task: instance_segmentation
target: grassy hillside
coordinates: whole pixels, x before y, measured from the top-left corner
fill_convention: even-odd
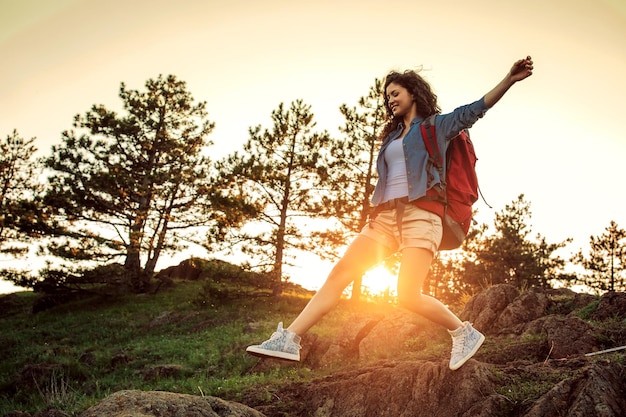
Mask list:
[[[32,413],[52,408],[61,410],[69,416],[76,416],[109,395],[122,390],[165,391],[203,396],[213,396],[268,408],[277,396],[286,400],[294,389],[300,394],[308,382],[326,376],[366,369],[367,355],[355,362],[344,356],[318,366],[264,362],[245,354],[245,346],[265,340],[281,320],[289,324],[309,300],[312,293],[290,284],[281,298],[270,298],[269,284],[263,276],[246,273],[229,264],[208,262],[200,276],[194,274],[194,280],[174,280],[153,294],[98,297],[92,296],[33,313],[33,308],[41,296],[28,292],[11,294],[0,297],[0,409],[0,416],[16,410]],[[484,373],[496,382],[495,396],[515,408],[525,410],[564,379],[580,377],[584,365],[614,363],[622,370],[624,362],[623,352],[583,359],[547,361],[553,351],[542,320],[534,320],[539,330],[518,335],[490,336],[475,358],[479,363],[493,364]],[[593,340],[596,350],[626,344],[626,326],[620,305],[604,319],[591,320],[602,303],[595,297],[566,297],[555,292],[545,307],[545,314],[553,315],[549,331],[560,332],[566,323],[575,325],[569,332],[582,329],[581,338]],[[450,340],[445,330],[420,318],[419,335],[389,339],[379,335],[370,339],[369,351],[375,359],[397,361],[426,361],[425,367],[438,366],[449,358]],[[389,303],[362,303],[357,305],[344,301],[313,328],[306,345],[311,349],[322,349],[341,333],[352,337],[372,317],[388,317],[391,335],[402,331],[402,323],[393,321],[402,310]],[[537,302],[530,305],[518,304],[518,313],[528,313]],[[531,292],[514,300],[541,299]],[[464,373],[442,373],[460,378]],[[623,380],[615,388],[626,390]],[[378,366],[383,373],[389,363]],[[588,329],[582,321],[594,322]]]
[[[307,302],[312,294],[295,286],[279,299],[273,299],[261,288],[250,285],[253,281],[248,277],[243,281],[177,281],[153,295],[124,295],[106,298],[92,297],[58,306],[36,314],[32,313],[33,304],[39,296],[28,291],[0,297],[0,354],[3,359],[0,365],[0,415],[16,410],[34,413],[52,406],[74,416],[108,395],[123,389],[159,390],[200,395],[208,395],[237,400],[239,393],[255,385],[269,386],[286,381],[305,380],[314,376],[311,371],[303,367],[278,368],[265,373],[249,373],[258,360],[245,354],[245,346],[265,340],[280,320],[291,321]],[[317,334],[336,332],[343,324],[343,317],[351,311],[346,303],[324,319],[316,328]]]

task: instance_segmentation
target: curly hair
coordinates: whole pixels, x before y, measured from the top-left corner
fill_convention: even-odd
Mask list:
[[[392,83],[397,84],[407,89],[410,94],[414,97],[414,100],[417,105],[417,111],[419,115],[425,118],[433,114],[439,114],[441,110],[437,102],[437,97],[432,90],[430,86],[422,77],[412,70],[408,70],[401,73],[394,71],[390,72],[386,77],[383,90],[384,102],[388,120],[381,134],[381,140],[383,140],[402,122],[401,118],[394,116],[389,106],[389,100],[386,93],[387,87]]]

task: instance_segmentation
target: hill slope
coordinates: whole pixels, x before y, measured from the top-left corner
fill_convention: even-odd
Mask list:
[[[460,314],[489,336],[483,348],[459,372],[446,369],[451,340],[444,330],[389,304],[364,303],[358,306],[343,302],[304,338],[303,363],[295,364],[253,358],[244,354],[245,346],[267,338],[280,320],[290,321],[308,301],[309,292],[293,287],[280,299],[271,299],[258,279],[217,265],[203,266],[202,273],[180,274],[169,270],[168,279],[188,278],[151,295],[131,295],[80,300],[34,314],[31,309],[38,296],[27,292],[0,297],[0,353],[4,359],[0,367],[0,415],[30,415],[55,409],[72,416],[113,415],[107,405],[114,404],[121,414],[140,406],[144,415],[166,417],[193,408],[201,415],[330,416],[366,415],[371,416],[497,416],[626,415],[626,373],[623,350],[592,356],[583,354],[626,345],[626,294],[614,293],[599,298],[564,290],[518,292],[510,286],[492,287],[471,299]]]

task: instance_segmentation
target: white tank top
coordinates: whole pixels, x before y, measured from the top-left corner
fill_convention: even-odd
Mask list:
[[[389,144],[385,150],[384,157],[388,170],[387,180],[384,197],[382,202],[384,202],[397,198],[408,196],[408,187],[406,171],[406,166],[402,140],[398,139]]]

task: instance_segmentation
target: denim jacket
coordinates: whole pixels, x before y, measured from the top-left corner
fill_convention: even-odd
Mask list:
[[[420,125],[424,119],[417,117],[411,121],[410,129],[402,140],[406,165],[408,188],[408,201],[414,201],[426,195],[427,190],[440,183],[439,173],[437,169],[429,160],[429,156],[422,138]],[[450,140],[462,130],[470,127],[488,111],[483,98],[467,105],[456,108],[452,113],[437,115],[435,119],[435,129],[438,144],[445,162],[445,151]],[[399,123],[397,129],[391,133],[385,139],[379,151],[377,159],[378,180],[371,201],[374,206],[381,204],[384,197],[388,170],[384,158],[384,153],[388,145],[403,132],[403,124]]]

